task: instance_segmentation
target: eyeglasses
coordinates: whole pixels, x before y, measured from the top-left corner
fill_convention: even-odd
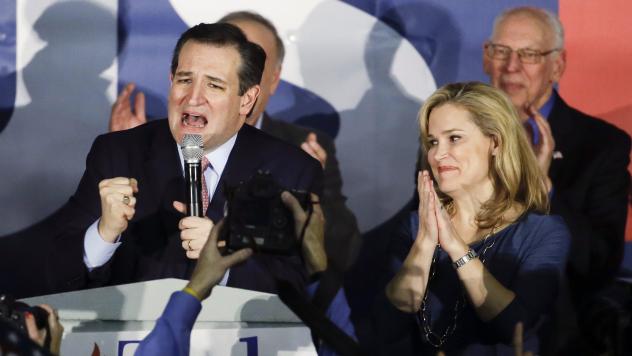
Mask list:
[[[516,52],[521,63],[526,64],[536,64],[540,63],[543,57],[560,50],[561,49],[556,48],[546,51],[541,51],[527,48],[523,48],[515,50],[510,47],[504,45],[496,44],[489,42],[484,47],[488,56],[494,59],[503,60],[509,59],[514,51]]]

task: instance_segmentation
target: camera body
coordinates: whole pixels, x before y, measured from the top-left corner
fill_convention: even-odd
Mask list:
[[[225,187],[226,203],[226,214],[224,226],[219,237],[226,242],[226,247],[229,252],[249,247],[258,252],[277,254],[293,254],[298,246],[295,230],[294,218],[290,210],[286,207],[281,198],[281,193],[286,190],[292,193],[306,210],[309,205],[309,194],[304,191],[299,191],[281,188],[269,172],[258,171],[248,180],[232,187]]]
[[[28,334],[25,321],[25,313],[28,312],[32,314],[35,320],[36,325],[38,329],[44,329],[48,330],[48,312],[44,309],[38,306],[30,306],[24,303],[16,301],[11,297],[7,295],[0,295],[0,319],[27,334]],[[50,342],[50,332],[47,332],[46,340],[47,344]]]

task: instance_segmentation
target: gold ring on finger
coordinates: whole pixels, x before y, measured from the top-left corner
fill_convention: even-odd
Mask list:
[[[130,201],[130,197],[128,195],[124,195],[122,201],[125,205],[129,205]]]
[[[193,240],[188,240],[188,244],[187,246],[189,251],[193,251],[192,247],[191,246],[191,241]]]

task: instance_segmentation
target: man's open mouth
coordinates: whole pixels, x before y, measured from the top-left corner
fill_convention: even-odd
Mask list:
[[[184,126],[196,128],[202,128],[207,124],[207,120],[204,116],[191,114],[187,113],[184,113],[182,117],[182,122]]]

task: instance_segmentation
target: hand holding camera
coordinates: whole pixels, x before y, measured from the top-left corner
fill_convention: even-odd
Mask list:
[[[44,304],[37,306],[30,306],[24,303],[16,301],[12,298],[6,295],[0,295],[0,319],[6,327],[14,330],[26,337],[53,354],[59,354],[61,345],[61,338],[63,334],[63,326],[59,323],[59,319],[55,310],[51,307]],[[30,349],[26,341],[12,340],[18,350]]]
[[[324,247],[324,216],[320,207],[318,197],[314,194],[309,195],[306,191],[285,190],[277,183],[269,173],[259,171],[249,180],[241,183],[235,187],[226,187],[227,209],[226,222],[221,232],[222,239],[226,241],[226,247],[229,252],[245,248],[250,248],[257,252],[287,255],[296,253],[302,255],[310,275],[314,273],[324,271],[327,267],[327,259]]]
[[[290,210],[294,218],[296,236],[301,240],[301,252],[306,265],[307,270],[310,275],[316,273],[325,271],[327,268],[327,258],[324,245],[324,229],[325,221],[323,213],[319,203],[318,196],[312,193],[311,198],[312,209],[311,214],[303,209],[298,200],[289,191],[284,191],[281,195],[283,202]]]
[[[285,190],[278,185],[270,173],[259,171],[247,181],[243,182],[236,186],[225,188],[226,198],[226,210],[225,225],[220,234],[222,240],[226,241],[227,251],[234,251],[244,248],[251,248],[256,252],[287,255],[295,253],[298,246],[294,216],[281,198],[281,193]],[[291,190],[291,192],[301,207],[307,210],[311,209],[307,192]]]

